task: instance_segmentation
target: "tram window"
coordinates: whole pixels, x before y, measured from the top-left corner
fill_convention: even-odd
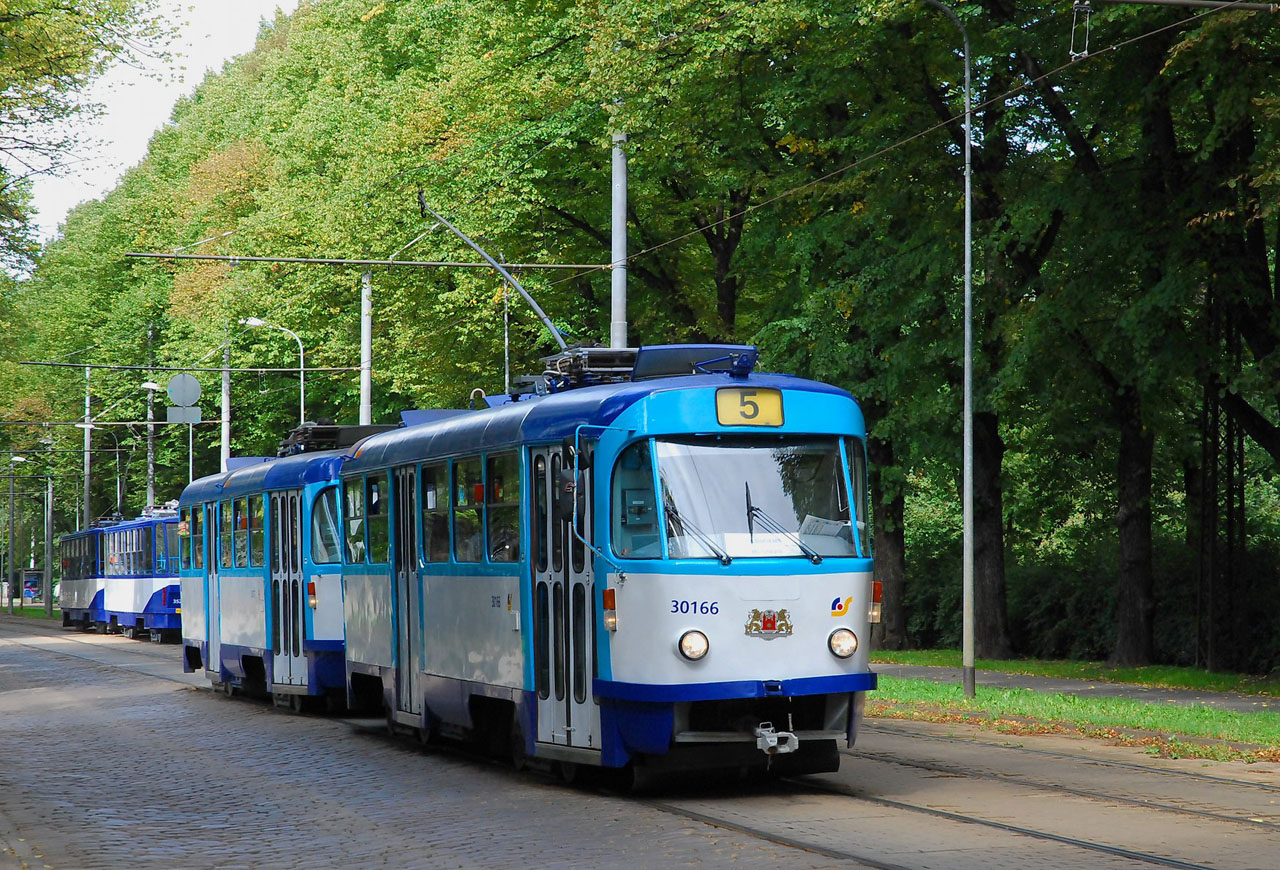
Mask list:
[[[849,462],[851,483],[853,491],[852,498],[855,514],[859,553],[866,559],[871,556],[868,514],[867,465],[864,444],[862,440],[855,438],[845,438],[845,447]]]
[[[488,457],[485,494],[487,529],[487,547],[490,562],[517,562],[520,557],[519,493],[520,473],[518,454],[509,453]]]
[[[538,572],[545,572],[548,566],[548,552],[546,528],[547,518],[547,486],[546,457],[538,454],[534,459],[533,491],[534,519],[532,531],[533,548],[536,555]]]
[[[141,530],[141,562],[139,574],[151,574],[156,569],[154,560],[156,544],[155,533],[157,527],[147,526]]]
[[[389,561],[389,510],[387,477],[384,475],[368,476],[366,483],[366,503],[368,523],[368,551],[369,561],[377,563],[385,563]]]
[[[364,563],[365,558],[364,521],[365,510],[364,505],[364,489],[360,479],[347,479],[343,484],[344,500],[345,548],[346,564]]]
[[[575,513],[572,517],[574,532],[572,536],[572,558],[573,572],[581,574],[585,567],[585,546],[584,541],[587,524],[587,506],[585,500],[577,498],[577,508]],[[589,472],[580,470],[578,484],[582,492],[590,493]]]
[[[265,540],[264,511],[264,504],[262,495],[256,495],[248,498],[248,553],[249,565],[255,567],[262,567],[265,562],[264,556]]]
[[[555,520],[550,525],[552,545],[552,570],[558,574],[563,568],[563,541],[564,537],[560,520]],[[551,463],[551,478],[552,482],[558,481],[562,463],[560,455],[557,453],[552,456]]]
[[[246,498],[234,499],[233,505],[234,527],[234,561],[235,567],[248,567],[248,541],[249,519]]]
[[[337,488],[332,486],[324,489],[319,493],[312,506],[311,525],[311,559],[314,564],[330,564],[342,561],[338,545],[337,500]]]
[[[483,560],[483,532],[482,521],[484,492],[481,461],[478,457],[455,462],[453,467],[454,555],[457,562],[479,562]]]
[[[449,509],[447,471],[445,465],[423,466],[422,473],[422,502],[423,554],[425,562],[447,562],[450,558],[449,529]]]
[[[535,601],[534,643],[535,685],[539,697],[545,701],[550,695],[550,677],[548,641],[549,635],[549,615],[548,584],[540,581],[537,585]]]
[[[557,700],[563,700],[565,695],[565,655],[567,644],[565,617],[564,584],[556,581],[552,594],[553,608],[554,642],[554,684],[555,696]]]
[[[662,557],[653,482],[654,478],[650,446],[647,440],[633,443],[623,451],[614,467],[611,497],[613,550],[619,557],[634,559],[654,559]]]
[[[587,613],[585,587],[583,584],[574,584],[571,598],[572,608],[573,672],[573,689],[575,701],[580,704],[585,702],[586,649],[587,643]]]
[[[218,537],[219,551],[219,563],[222,568],[229,568],[233,566],[232,555],[233,551],[232,540],[232,532],[233,526],[230,500],[218,503],[218,521],[219,533]]]
[[[192,511],[192,551],[193,567],[200,570],[205,568],[205,523],[206,505],[196,505]]]

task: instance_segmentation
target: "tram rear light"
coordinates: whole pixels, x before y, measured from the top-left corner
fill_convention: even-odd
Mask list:
[[[871,584],[871,601],[868,612],[868,622],[873,624],[881,622],[882,603],[882,585],[881,581],[873,581]]]
[[[307,602],[309,607],[314,610],[317,606],[317,602],[316,589],[314,581],[309,581],[307,585]]]
[[[610,631],[617,631],[616,594],[613,588],[603,590],[602,595],[603,620],[605,628]]]

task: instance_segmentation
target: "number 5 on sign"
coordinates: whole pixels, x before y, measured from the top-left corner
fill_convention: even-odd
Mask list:
[[[780,391],[775,389],[766,389],[726,388],[717,390],[716,395],[717,420],[721,425],[736,426],[744,425],[763,426],[779,426],[783,424],[782,396]]]

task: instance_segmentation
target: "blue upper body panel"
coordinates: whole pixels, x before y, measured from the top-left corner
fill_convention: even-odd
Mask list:
[[[244,467],[231,471],[207,476],[188,484],[178,502],[183,506],[232,498],[272,490],[297,489],[309,484],[336,479],[345,453],[342,449],[318,452],[298,454]]]
[[[827,384],[781,374],[754,374],[746,378],[732,378],[726,374],[684,376],[586,387],[520,401],[427,424],[381,433],[364,440],[341,468],[346,473],[412,463],[426,456],[445,456],[526,443],[553,443],[573,434],[579,425],[607,426],[636,402],[658,393],[677,390],[707,390],[730,386],[775,388],[852,398],[847,392]]]

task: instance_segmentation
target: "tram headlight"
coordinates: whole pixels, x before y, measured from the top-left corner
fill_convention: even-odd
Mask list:
[[[854,632],[847,628],[838,628],[829,635],[828,646],[833,655],[843,659],[851,657],[856,651],[858,647],[858,640]]]
[[[679,638],[678,649],[683,657],[691,661],[696,661],[705,657],[709,650],[709,640],[705,634],[697,630],[691,630],[686,632]]]

